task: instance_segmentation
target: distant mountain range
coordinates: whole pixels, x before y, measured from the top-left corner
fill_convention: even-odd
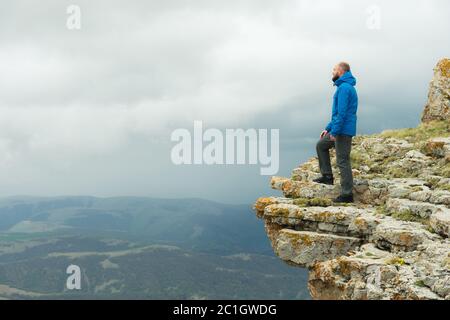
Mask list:
[[[0,199],[0,298],[53,298],[114,299],[118,298],[139,299],[301,299],[309,297],[306,287],[306,272],[302,269],[290,268],[274,257],[262,225],[251,212],[251,207],[246,205],[229,205],[198,199],[159,199],[136,197],[99,198],[86,196],[73,197],[13,197]],[[70,291],[65,288],[67,275],[65,270],[69,264],[79,265],[82,271],[82,289]],[[292,286],[291,282],[298,282],[298,286]]]

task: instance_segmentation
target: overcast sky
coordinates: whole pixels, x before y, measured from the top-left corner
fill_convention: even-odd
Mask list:
[[[349,61],[357,80],[360,99],[358,133],[373,133],[384,129],[417,125],[425,101],[432,70],[438,59],[449,55],[450,1],[443,0],[366,1],[362,0],[330,1],[272,0],[172,0],[126,1],[100,0],[42,1],[2,0],[0,6],[0,194],[4,196],[21,194],[34,195],[92,195],[103,196],[132,195],[162,197],[197,197],[232,203],[250,203],[258,196],[271,193],[267,177],[259,176],[259,166],[174,166],[170,160],[170,133],[178,127],[192,130],[193,120],[202,120],[207,128],[280,128],[280,175],[289,175],[293,167],[314,154],[314,141],[329,119],[333,89],[330,78],[332,65],[341,60]],[[81,8],[81,30],[67,29],[67,7],[73,4]],[[374,5],[380,9],[380,29],[369,27]]]

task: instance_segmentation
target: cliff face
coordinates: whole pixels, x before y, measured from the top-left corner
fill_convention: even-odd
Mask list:
[[[334,205],[331,200],[339,194],[339,180],[332,186],[313,183],[313,179],[320,176],[317,159],[313,158],[293,170],[291,178],[275,177],[271,179],[271,187],[281,191],[284,196],[259,198],[254,205],[257,216],[264,219],[266,231],[275,252],[281,259],[294,266],[307,267],[310,271],[308,286],[312,297],[316,299],[450,299],[450,168],[450,129],[448,85],[450,74],[441,70],[442,65],[450,66],[449,58],[439,62],[430,90],[430,98],[423,115],[424,122],[416,128],[387,131],[377,135],[355,137],[352,148],[352,163],[355,180],[355,203],[351,205]],[[335,159],[333,155],[333,166],[336,173]]]
[[[425,122],[435,120],[450,120],[450,59],[441,59],[438,63],[434,70],[434,76],[431,82],[428,96],[428,100],[422,116],[422,121]]]

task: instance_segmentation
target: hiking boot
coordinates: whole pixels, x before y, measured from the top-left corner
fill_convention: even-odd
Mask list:
[[[352,203],[354,202],[353,195],[341,195],[332,201],[335,203]]]
[[[313,180],[313,182],[324,184],[331,185],[333,185],[334,181],[333,176],[331,175],[326,175],[324,176],[320,176],[322,177]]]

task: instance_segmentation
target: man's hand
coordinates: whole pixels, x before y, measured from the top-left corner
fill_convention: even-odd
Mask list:
[[[336,141],[336,138],[330,134],[330,136],[329,136],[331,141]]]
[[[329,131],[325,130],[323,131],[322,131],[320,135],[320,139],[322,139],[328,132]]]

